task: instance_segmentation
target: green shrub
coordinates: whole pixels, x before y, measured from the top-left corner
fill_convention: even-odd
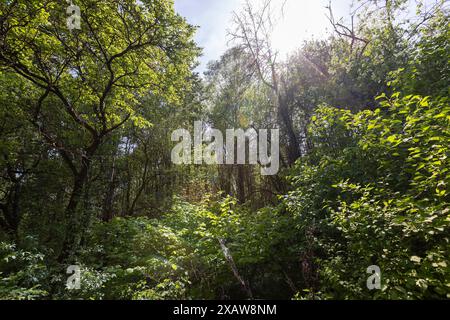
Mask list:
[[[391,98],[382,97],[381,109],[355,114],[327,107],[320,108],[310,129],[315,149],[309,157],[299,162],[291,178],[294,190],[286,196],[284,202],[297,221],[297,228],[304,234],[311,233],[314,240],[311,248],[319,276],[313,290],[321,292],[325,298],[368,299],[412,299],[449,298],[450,286],[449,252],[450,216],[450,109],[447,98],[432,99],[428,97],[410,96],[400,98],[398,93]],[[382,272],[382,289],[378,291],[369,291],[366,286],[366,269],[372,265],[378,265]],[[302,251],[307,249],[307,236],[303,236]]]

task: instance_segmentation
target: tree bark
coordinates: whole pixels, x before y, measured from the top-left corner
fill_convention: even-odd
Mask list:
[[[106,222],[110,221],[113,217],[113,206],[115,186],[115,156],[113,156],[111,170],[109,178],[108,188],[103,207],[102,219],[105,223]]]
[[[78,249],[78,245],[80,240],[80,231],[84,226],[79,225],[81,222],[79,213],[77,209],[83,197],[83,190],[87,180],[91,164],[91,159],[101,142],[99,139],[95,139],[92,145],[88,149],[86,153],[82,156],[81,167],[74,175],[74,179],[72,191],[70,197],[70,199],[65,211],[65,215],[67,223],[62,247],[58,260],[60,262],[69,262]]]

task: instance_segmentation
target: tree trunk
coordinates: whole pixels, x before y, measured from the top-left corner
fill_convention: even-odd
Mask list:
[[[84,186],[87,180],[90,167],[90,158],[86,157],[83,157],[81,169],[74,178],[74,182],[69,202],[65,211],[65,215],[67,223],[62,248],[58,260],[60,263],[69,262],[77,250],[80,238],[80,231],[82,227],[80,224],[80,216],[77,210],[79,204],[82,199]]]
[[[300,144],[296,135],[292,119],[290,112],[283,98],[278,94],[278,117],[285,131],[288,141],[287,147],[288,163],[289,166],[293,165],[297,159],[299,159],[301,156]]]
[[[112,164],[112,166],[110,174],[108,188],[107,193],[104,201],[102,217],[102,221],[106,222],[110,221],[113,217],[113,205],[115,186],[115,157],[113,157]]]
[[[237,197],[240,204],[244,204],[246,200],[245,183],[245,169],[243,165],[238,165],[237,168],[237,184],[236,182],[237,188]]]

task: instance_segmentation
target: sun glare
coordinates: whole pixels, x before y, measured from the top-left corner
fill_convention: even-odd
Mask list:
[[[312,38],[312,37],[319,38],[324,36],[328,27],[327,23],[325,7],[322,1],[305,1],[301,0],[291,1],[286,1],[282,10],[280,19],[277,24],[274,31],[272,40],[274,48],[278,51],[281,56],[285,56],[285,55],[299,47],[300,43],[305,40]],[[286,0],[278,0],[281,4]]]

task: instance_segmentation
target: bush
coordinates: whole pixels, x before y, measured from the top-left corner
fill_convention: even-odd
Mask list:
[[[297,165],[291,177],[294,189],[284,200],[287,207],[297,220],[297,227],[303,236],[302,253],[309,250],[319,275],[312,287],[312,291],[320,291],[323,297],[342,299],[380,298],[399,299],[412,299],[449,298],[450,286],[449,252],[450,200],[449,148],[450,144],[450,109],[446,98],[432,99],[428,97],[412,96],[400,98],[399,93],[390,98],[382,97],[382,109],[355,114],[327,107],[320,108],[310,129],[316,151]],[[378,265],[382,271],[382,289],[378,291],[369,291],[366,286],[366,269],[372,265]],[[308,236],[314,240],[308,247]]]
[[[0,242],[0,300],[33,300],[45,297],[49,294],[42,286],[43,283],[47,283],[48,272],[44,262],[44,255],[37,252],[31,252],[19,249],[14,243]]]

